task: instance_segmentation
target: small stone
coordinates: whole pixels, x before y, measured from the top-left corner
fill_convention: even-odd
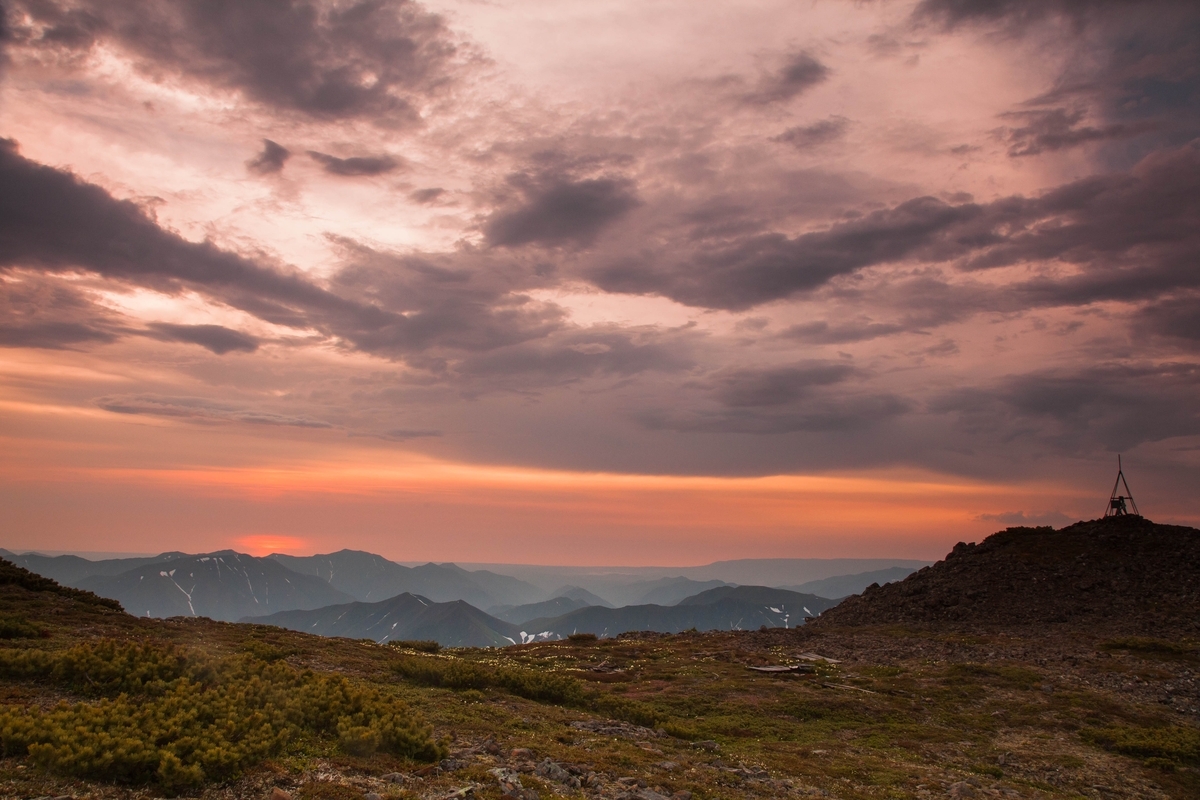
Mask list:
[[[675,792],[672,796],[673,800],[692,800],[692,793],[687,790],[682,790]]]
[[[669,800],[668,797],[649,788],[643,788],[638,789],[635,796],[641,800]]]
[[[510,752],[510,757],[514,760],[532,760],[533,754],[531,750],[527,748],[515,748]]]
[[[701,749],[709,751],[715,751],[719,750],[719,745],[717,742],[709,740],[705,740],[703,741],[698,741],[693,743],[692,746]]]
[[[291,794],[278,787],[273,787],[270,796],[270,800],[292,800]]]
[[[387,773],[381,776],[381,779],[390,783],[403,783],[407,780],[407,776],[405,774],[398,772],[390,772],[392,773]]]
[[[950,786],[947,793],[951,798],[970,798],[975,797],[977,793],[975,788],[971,784],[964,781],[959,781]]]
[[[667,760],[657,764],[658,768],[669,771],[677,769],[680,765],[676,762]]]
[[[383,800],[382,796],[376,792],[367,792],[364,796],[364,800]]]

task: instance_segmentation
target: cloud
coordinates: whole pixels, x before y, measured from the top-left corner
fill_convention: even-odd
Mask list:
[[[1200,293],[1192,292],[1155,303],[1149,304],[1140,309],[1135,316],[1135,326],[1141,331],[1174,340],[1191,350],[1200,350]]]
[[[115,313],[96,305],[81,291],[60,281],[29,273],[11,273],[6,276],[0,274],[0,346],[51,349],[68,349],[79,345],[112,343],[128,332],[122,321]]]
[[[459,375],[474,382],[485,381],[493,385],[510,385],[524,388],[565,384],[597,376],[627,377],[645,372],[676,373],[693,367],[695,363],[691,353],[693,342],[686,332],[660,332],[653,329],[629,329],[616,326],[594,326],[589,328],[568,328],[542,339],[471,355],[455,366]]]
[[[427,188],[425,189],[415,190],[408,195],[412,201],[422,204],[426,204],[434,202],[444,194],[445,190],[441,188]]]
[[[719,402],[728,407],[762,407],[788,405],[809,394],[814,387],[826,386],[842,382],[856,372],[853,368],[844,364],[815,363],[762,370],[734,370],[721,375],[716,382],[715,395]]]
[[[836,279],[875,266],[900,262],[951,263],[967,272],[1024,264],[1042,265],[1065,262],[1076,266],[1075,272],[1044,271],[1027,280],[1010,283],[1008,297],[1018,297],[1023,307],[1084,304],[1106,300],[1137,301],[1200,285],[1200,274],[1193,267],[1200,255],[1200,231],[1193,221],[1200,217],[1200,142],[1149,155],[1131,170],[1085,178],[1052,189],[1036,197],[1011,196],[988,203],[948,203],[935,197],[919,197],[792,238],[777,232],[760,232],[703,242],[704,246],[596,262],[584,268],[584,276],[603,290],[636,294],[658,294],[688,305],[736,311],[814,291]],[[819,334],[800,328],[797,336]]]
[[[763,105],[791,100],[815,85],[827,79],[830,69],[807,53],[801,52],[789,56],[781,68],[761,79],[754,91],[743,95],[743,100],[748,103]]]
[[[939,259],[946,257],[937,248],[950,234],[980,216],[984,210],[976,204],[951,205],[932,197],[919,197],[888,209],[874,211],[859,219],[836,224],[827,229],[790,238],[780,233],[756,234],[697,250],[687,259],[655,259],[654,263],[631,260],[592,267],[587,275],[598,287],[610,291],[643,294],[660,294],[688,305],[737,311],[820,287],[834,278],[870,266],[924,255]]]
[[[166,396],[150,394],[116,395],[95,398],[94,404],[104,410],[120,414],[157,416],[183,419],[191,422],[206,423],[220,423],[237,422],[249,424],[326,429],[334,426],[321,420],[276,413],[219,402],[207,398],[183,396]]]
[[[599,178],[574,181],[564,178],[545,179],[519,174],[510,177],[510,184],[516,188],[521,196],[519,201],[492,214],[484,224],[485,237],[490,245],[510,247],[527,244],[590,244],[607,225],[625,215],[640,204],[632,181],[615,178]]]
[[[784,143],[801,150],[811,149],[836,140],[843,136],[850,122],[845,117],[833,116],[806,126],[791,127],[771,140]]]
[[[1004,137],[1009,143],[1009,155],[1013,157],[1031,156],[1073,147],[1092,142],[1126,138],[1152,129],[1149,125],[1112,124],[1099,127],[1078,125],[1085,115],[1080,110],[1070,111],[1063,108],[1010,112],[1005,117],[1023,120],[1025,124],[1021,127],[1004,129]]]
[[[844,344],[870,340],[906,330],[906,326],[892,323],[877,323],[866,320],[831,325],[826,321],[818,321],[793,325],[780,332],[779,337],[814,344]]]
[[[980,514],[975,518],[980,521],[989,521],[1015,527],[1026,526],[1030,527],[1047,526],[1062,526],[1072,523],[1074,519],[1059,511],[1049,511],[1028,513],[1021,511],[1011,511],[1013,512],[987,513]]]
[[[311,150],[307,152],[311,158],[321,164],[326,173],[344,176],[374,176],[393,171],[402,166],[401,162],[389,155],[368,156],[341,158]]]
[[[230,352],[255,352],[260,344],[255,337],[221,326],[212,324],[188,325],[157,322],[148,324],[149,336],[161,340],[197,344],[220,356]]]
[[[281,171],[291,154],[289,150],[269,139],[263,139],[263,150],[257,156],[246,163],[247,169],[257,174],[263,175],[276,173]]]
[[[939,22],[950,28],[967,23],[1003,23],[1021,29],[1048,16],[1060,15],[1081,21],[1110,9],[1128,10],[1132,6],[1153,4],[1142,0],[923,0],[914,11],[914,19],[919,21],[930,20]]]
[[[453,79],[456,48],[441,18],[412,1],[320,3],[303,0],[145,0],[75,0],[69,4],[55,0],[15,0],[8,4],[12,43],[44,55],[60,53],[67,59],[104,43],[126,53],[152,78],[163,80],[173,76],[238,91],[261,104],[322,119],[362,118],[383,125],[410,124],[418,119],[413,98],[431,95]]]
[[[933,399],[928,406],[936,413],[949,413],[956,417],[961,431],[1005,441],[1031,441],[1059,452],[1076,454],[1100,447],[1110,452],[1126,451],[1140,444],[1200,433],[1200,411],[1193,399],[1200,390],[1200,366],[1183,363],[1150,364],[1114,363],[1082,369],[1048,370],[1010,376],[995,383],[949,393]]]
[[[859,433],[910,411],[913,405],[903,398],[887,393],[848,393],[839,397],[821,397],[793,406],[745,408],[689,409],[672,408],[647,410],[637,414],[637,420],[648,430],[664,430],[686,433],[768,435],[795,433]]]
[[[0,269],[19,268],[56,273],[84,270],[112,279],[174,294],[185,287],[195,288],[223,302],[279,324],[306,327],[313,323],[307,312],[317,310],[331,316],[357,310],[299,275],[266,267],[249,258],[222,250],[209,242],[193,243],[159,227],[135,203],[117,200],[100,187],[80,181],[75,175],[23,159],[12,140],[0,140]]]
[[[442,437],[443,431],[423,429],[401,429],[400,428],[387,430],[379,434],[380,437],[391,441],[407,441],[420,438]]]

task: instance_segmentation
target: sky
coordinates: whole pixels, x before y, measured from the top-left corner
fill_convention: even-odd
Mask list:
[[[1102,515],[1120,455],[1140,510],[1155,521],[1200,526],[1200,47],[1200,5],[1176,0],[599,0],[365,0],[0,0],[0,547],[62,551],[327,552],[351,546],[399,560],[557,564],[692,565],[736,557],[941,557],[951,546],[1015,524],[1061,525]]]

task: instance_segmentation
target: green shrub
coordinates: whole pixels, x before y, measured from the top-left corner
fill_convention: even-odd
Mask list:
[[[0,675],[45,680],[101,699],[90,703],[61,704],[49,711],[0,705],[0,756],[28,756],[37,765],[62,774],[129,783],[153,783],[175,790],[233,776],[248,766],[277,753],[302,734],[333,737],[351,754],[368,755],[380,749],[401,757],[430,761],[444,757],[445,749],[403,705],[375,689],[358,687],[343,677],[298,670],[278,660],[272,663],[244,654],[217,660],[197,651],[171,646],[121,644],[107,640],[57,653],[40,651],[0,652]]]
[[[492,667],[454,658],[436,658],[402,657],[393,664],[393,669],[404,678],[421,685],[442,687],[460,691],[467,690],[500,689],[527,699],[589,710],[651,728],[661,721],[661,716],[644,704],[602,693],[587,690],[582,682],[568,675],[516,667]]]
[[[30,623],[22,617],[11,617],[5,616],[0,618],[0,639],[33,638],[43,638],[48,636],[48,632],[41,628]]]

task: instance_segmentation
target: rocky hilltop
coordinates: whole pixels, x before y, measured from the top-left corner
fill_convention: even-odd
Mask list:
[[[963,627],[1025,627],[1047,625],[1087,626],[1088,630],[1158,637],[1193,636],[1200,632],[1200,529],[1157,524],[1140,516],[1123,516],[1077,523],[1062,529],[1015,527],[994,534],[977,544],[958,544],[945,559],[894,584],[871,587],[823,614],[813,625],[820,627],[891,624]]]

